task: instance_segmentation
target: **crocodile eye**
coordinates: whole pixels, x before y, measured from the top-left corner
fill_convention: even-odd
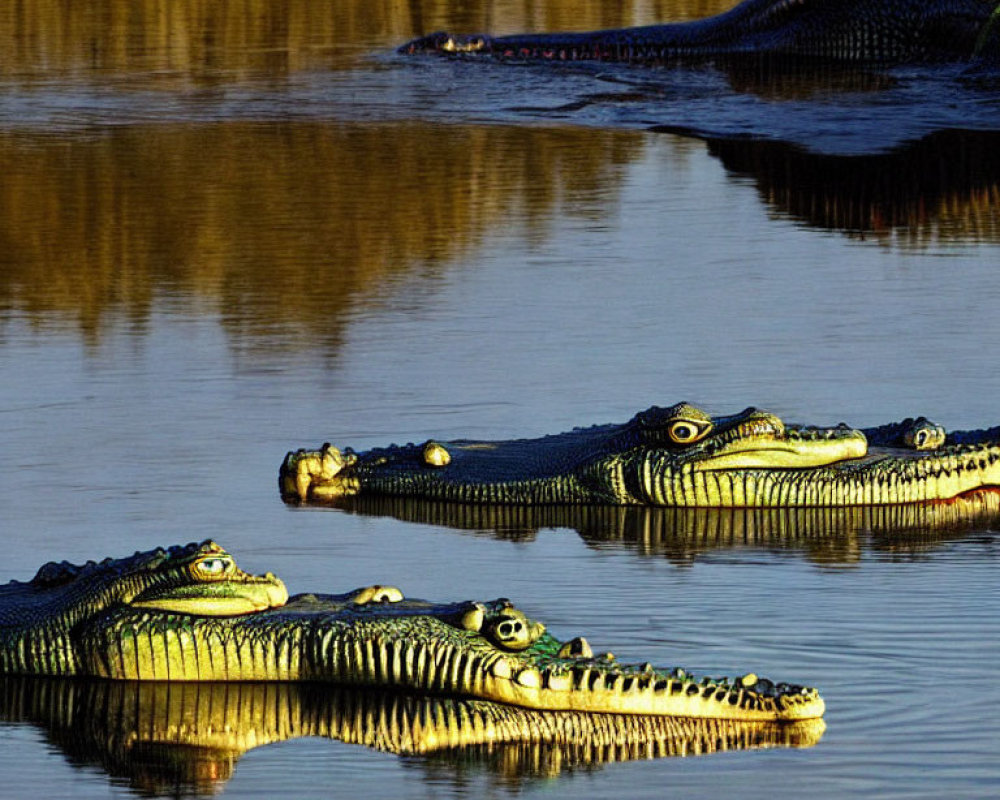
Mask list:
[[[221,577],[230,571],[233,567],[233,563],[231,559],[218,557],[212,557],[203,559],[195,564],[194,567],[199,576],[205,578],[217,578]]]
[[[915,445],[918,449],[925,444],[928,438],[928,434],[926,430],[918,431],[914,438]]]
[[[680,420],[671,424],[668,429],[668,434],[673,442],[680,444],[690,444],[702,438],[707,433],[708,427],[701,428],[694,423],[686,420]]]

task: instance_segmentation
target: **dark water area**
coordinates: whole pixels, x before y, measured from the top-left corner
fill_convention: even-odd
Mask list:
[[[725,9],[727,1],[573,2],[168,2],[112,0],[77,5],[43,1],[0,8],[0,533],[4,579],[26,580],[46,560],[79,561],[207,538],[219,540],[247,571],[275,571],[295,593],[394,583],[408,595],[446,601],[507,596],[563,638],[580,634],[620,657],[722,675],[748,671],[820,687],[828,707],[823,735],[791,742],[751,736],[683,739],[685,758],[524,746],[404,756],[357,744],[373,731],[357,718],[391,717],[400,701],[319,690],[248,686],[225,694],[7,680],[0,688],[0,797],[257,796],[323,797],[366,792],[408,797],[609,796],[801,797],[987,797],[998,791],[1000,673],[997,509],[992,506],[756,514],[623,509],[475,509],[401,503],[304,510],[282,504],[276,472],[287,449],[333,441],[361,448],[408,440],[530,436],[630,418],[639,408],[688,400],[719,414],[757,404],[795,422],[868,426],[922,413],[955,430],[997,424],[1000,375],[991,343],[1000,340],[1000,89],[953,68],[756,73],[717,64],[635,68],[498,65],[397,56],[394,46],[428,30],[489,31],[584,29],[699,17]],[[204,735],[228,726],[241,734],[229,741]]]

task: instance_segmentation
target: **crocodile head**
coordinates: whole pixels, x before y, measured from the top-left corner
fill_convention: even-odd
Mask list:
[[[624,424],[600,426],[532,440],[427,442],[419,445],[394,446],[358,453],[325,445],[318,450],[287,453],[280,472],[279,485],[285,499],[330,501],[363,493],[420,496],[460,501],[533,503],[572,502],[673,504],[662,489],[675,481],[692,483],[687,505],[733,505],[721,497],[696,497],[695,473],[749,473],[811,469],[861,458],[868,451],[865,435],[844,425],[825,429],[788,426],[772,413],[751,408],[732,416],[713,417],[686,402],[667,408],[651,407]]]
[[[40,610],[47,609],[50,615],[61,616],[67,620],[83,618],[119,605],[172,612],[215,616],[245,614],[282,605],[289,597],[283,582],[270,573],[260,576],[251,575],[238,568],[232,556],[216,543],[209,541],[136,553],[129,557],[76,565],[66,562],[44,564],[28,584],[13,582],[6,587],[5,599],[9,598],[8,607],[27,600]]]
[[[250,574],[240,569],[231,555],[213,541],[207,541],[199,545],[168,551],[166,559],[158,564],[154,571],[154,580],[127,602],[134,607],[205,616],[229,616],[256,612],[283,605],[287,601],[288,593],[282,581],[270,573],[260,576]]]

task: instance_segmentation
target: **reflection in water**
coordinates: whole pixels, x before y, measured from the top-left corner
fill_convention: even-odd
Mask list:
[[[800,551],[814,563],[833,566],[859,562],[866,545],[873,550],[905,557],[1000,524],[1000,492],[980,492],[945,503],[801,509],[696,509],[619,506],[522,506],[448,503],[393,497],[355,497],[339,501],[338,507],[349,512],[467,530],[488,531],[502,539],[530,541],[541,528],[570,528],[592,545],[621,544],[645,556],[664,556],[678,564],[691,564],[699,554],[721,549],[776,548]]]
[[[487,702],[351,691],[309,684],[138,683],[2,677],[0,681],[0,722],[37,724],[75,765],[98,764],[111,776],[125,778],[138,793],[177,796],[215,793],[231,778],[240,755],[258,746],[304,736],[319,736],[399,754],[434,755],[433,761],[423,761],[431,779],[439,780],[443,772],[453,771],[457,782],[472,763],[512,781],[556,775],[563,771],[620,761],[772,747],[810,747],[818,742],[826,727],[820,719],[789,724],[736,722],[529,711]]]
[[[469,0],[458,5],[451,0],[393,0],[377,3],[366,0],[319,2],[312,0],[228,0],[223,4],[189,0],[89,0],[85,3],[68,3],[63,0],[33,0],[29,3],[0,3],[0,78],[28,83],[58,75],[76,80],[105,82],[110,75],[131,84],[172,89],[239,80],[264,75],[272,78],[306,70],[342,68],[372,47],[395,45],[435,28],[452,27],[500,31],[611,27],[712,15],[734,4],[735,0],[651,0],[609,4],[600,0],[549,0],[542,5],[530,0],[512,0],[499,4],[484,0]]]
[[[643,137],[633,133],[497,128],[443,128],[423,125],[343,126],[307,123],[132,126],[64,140],[43,135],[0,134],[0,308],[24,311],[33,319],[55,311],[76,320],[88,337],[95,338],[106,315],[119,312],[141,325],[160,297],[183,295],[204,300],[234,335],[333,348],[339,343],[346,312],[379,301],[403,275],[422,270],[432,279],[439,264],[464,257],[492,230],[511,226],[511,217],[547,224],[565,204],[580,213],[606,214],[621,181],[620,167],[641,152]]]
[[[625,180],[623,166],[638,159],[648,142],[641,134],[567,129],[396,125],[234,124],[134,126],[60,139],[38,134],[0,133],[0,309],[23,311],[36,321],[53,312],[74,320],[92,341],[109,313],[121,313],[140,328],[164,296],[190,296],[205,302],[234,336],[278,346],[308,344],[335,351],[348,313],[379,302],[410,274],[433,278],[442,264],[469,258],[491,233],[520,224],[522,236],[539,237],[559,213],[610,217]],[[946,131],[884,155],[857,157],[822,156],[776,141],[710,140],[709,147],[732,173],[753,176],[768,202],[813,226],[882,235],[916,245],[932,241],[1000,241],[1000,133]]]
[[[762,139],[705,137],[710,150],[733,175],[753,178],[763,199],[771,206],[813,227],[844,231],[853,234],[872,234],[884,241],[915,247],[941,241],[1000,242],[1000,131],[948,130],[937,132],[883,154],[845,156],[818,154],[785,142]]]

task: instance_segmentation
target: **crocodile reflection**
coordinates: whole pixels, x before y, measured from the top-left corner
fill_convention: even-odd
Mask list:
[[[215,794],[232,776],[241,755],[255,747],[305,736],[322,737],[396,754],[417,756],[435,782],[449,765],[455,768],[456,781],[471,764],[515,782],[618,761],[773,747],[809,747],[818,742],[826,727],[820,718],[790,724],[634,717],[628,726],[608,725],[614,715],[527,711],[489,702],[354,691],[309,684],[245,683],[144,683],[4,677],[0,678],[0,723],[29,723],[41,729],[74,766],[98,765],[113,778],[124,779],[137,794],[177,796]]]
[[[921,555],[944,543],[1000,527],[1000,492],[983,492],[941,503],[831,508],[724,509],[609,506],[528,506],[449,503],[397,497],[353,497],[337,501],[335,508],[343,512],[371,516],[391,517],[399,520],[487,534],[503,540],[532,541],[540,529],[574,529],[590,547],[624,547],[644,556],[662,556],[681,566],[691,564],[703,553],[724,549],[782,549],[800,552],[813,563],[829,566],[854,564],[868,550],[903,560]]]
[[[670,126],[659,126],[655,130],[689,135],[706,140],[708,148],[732,176],[753,178],[763,201],[780,212],[814,227],[917,247],[935,241],[1000,242],[1000,131],[940,130],[884,153],[849,156],[815,153],[797,145],[778,140],[716,137]]]

